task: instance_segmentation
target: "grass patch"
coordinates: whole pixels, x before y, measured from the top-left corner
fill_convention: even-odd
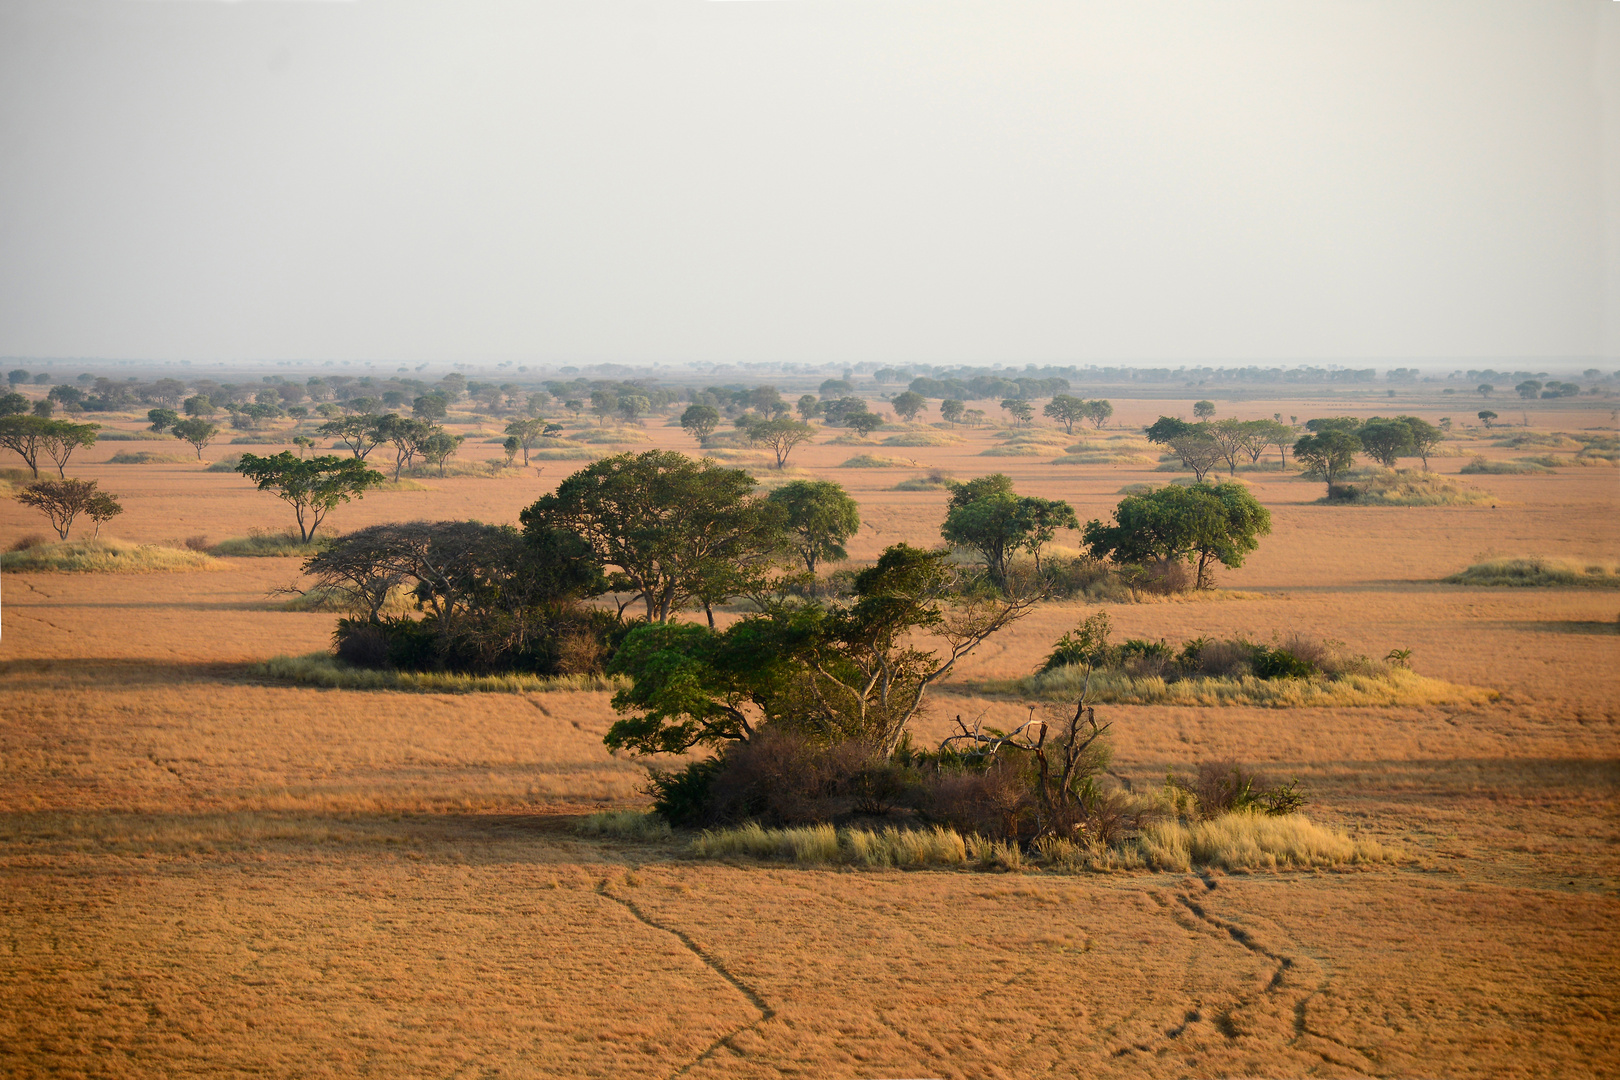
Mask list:
[[[919,463],[913,459],[871,454],[863,454],[845,461],[838,467],[845,468],[916,468]]]
[[[1550,472],[1552,467],[1537,460],[1523,459],[1500,461],[1486,459],[1483,455],[1478,455],[1460,468],[1459,473],[1469,475],[1509,475]]]
[[[112,464],[150,464],[189,463],[196,460],[195,456],[190,457],[147,451],[134,452],[130,451],[121,451],[114,454],[108,461]]]
[[[893,490],[900,491],[938,491],[945,490],[952,478],[949,474],[941,470],[934,470],[929,473],[918,477],[909,478],[896,484]]]
[[[673,834],[670,825],[656,813],[627,810],[593,813],[578,823],[577,830],[581,835],[638,841],[656,841],[670,839]]]
[[[1364,469],[1347,478],[1357,482],[1335,485],[1336,497],[1317,501],[1336,505],[1401,506],[1476,505],[1495,501],[1495,497],[1488,492],[1468,486],[1436,473],[1413,469]]]
[[[593,461],[603,455],[582,447],[560,447],[534,450],[530,450],[529,457],[531,461]]]
[[[86,540],[44,543],[0,555],[0,568],[20,572],[64,572],[143,573],[217,569],[220,565],[216,559],[196,551],[153,544],[137,544],[111,538],[98,538]]]
[[[1031,865],[1065,872],[1124,870],[1189,871],[1196,867],[1213,867],[1233,872],[1298,870],[1395,863],[1405,859],[1403,853],[1372,841],[1355,840],[1341,831],[1318,825],[1302,814],[1272,816],[1237,811],[1206,821],[1185,823],[1170,819],[1147,822],[1139,832],[1109,847],[1091,847],[1060,838],[1045,838],[1026,854],[1015,845],[945,828],[884,829],[838,828],[828,824],[771,830],[752,823],[735,828],[705,831],[691,841],[688,851],[699,858],[749,858],[814,866],[842,865],[886,868],[975,867],[988,870],[1019,871]],[[651,817],[629,813],[593,815],[603,819]],[[605,821],[598,835],[611,835],[616,822]],[[641,828],[640,823],[626,822],[626,829]]]
[[[325,652],[301,656],[276,656],[258,666],[258,673],[266,677],[334,689],[387,690],[433,693],[523,693],[569,691],[603,691],[620,689],[620,681],[608,677],[587,675],[543,676],[521,673],[494,675],[474,675],[446,672],[424,672],[360,668],[345,663]]]
[[[703,450],[703,456],[723,463],[743,465],[774,465],[775,457],[762,451],[724,448],[716,448]]]
[[[1583,451],[1572,457],[1563,457],[1550,454],[1518,458],[1518,462],[1550,469],[1569,467],[1603,467],[1616,465],[1617,452],[1599,451]]]
[[[465,461],[451,460],[446,463],[441,477],[439,465],[421,464],[402,471],[402,476],[429,479],[461,477],[490,478],[516,477],[524,474],[525,470],[519,464],[509,468],[501,461]],[[425,490],[417,486],[416,490]]]
[[[204,471],[209,472],[235,472],[240,461],[240,454],[228,454],[218,460],[208,464]]]
[[[330,546],[330,540],[320,537],[310,543],[304,543],[296,532],[290,530],[276,531],[256,529],[250,531],[249,537],[228,539],[217,544],[210,553],[217,556],[246,557],[308,557],[325,550]]]
[[[1133,452],[1099,450],[1065,454],[1054,459],[1049,463],[1056,465],[1131,464],[1136,465],[1152,464],[1151,459]]]
[[[1497,558],[1474,564],[1461,572],[1443,579],[1447,583],[1481,586],[1530,587],[1577,587],[1620,588],[1620,566],[1613,572],[1601,565],[1580,563],[1568,560],[1528,557],[1524,558]]]
[[[1316,675],[1305,678],[1260,678],[1250,674],[1168,680],[1158,675],[1135,675],[1122,670],[1097,670],[1090,675],[1089,699],[1097,703],[1217,707],[1244,706],[1299,708],[1466,704],[1492,700],[1498,696],[1494,691],[1450,683],[1419,675],[1405,668],[1392,667],[1385,671],[1369,674]],[[1084,667],[1070,665],[1012,680],[987,680],[957,685],[973,692],[1015,696],[1023,699],[1070,702],[1077,699],[1085,682]]]
[[[238,436],[230,439],[227,445],[253,445],[276,446],[288,445],[291,439],[282,433],[260,433]]]
[[[1514,449],[1523,448],[1575,449],[1585,444],[1578,436],[1562,432],[1550,432],[1524,431],[1492,440],[1495,446]]]
[[[980,452],[979,456],[1008,457],[1049,457],[1056,451],[1053,446],[1045,444],[1009,444],[990,447]]]
[[[618,444],[650,441],[650,436],[639,427],[613,427],[611,428],[594,428],[575,433],[571,436],[572,440],[582,444],[593,445]]]
[[[883,445],[898,447],[939,447],[961,444],[961,438],[951,433],[934,430],[914,430],[886,437],[882,441]]]
[[[152,441],[173,442],[172,436],[148,431],[136,431],[104,430],[97,433],[97,442],[146,441]]]

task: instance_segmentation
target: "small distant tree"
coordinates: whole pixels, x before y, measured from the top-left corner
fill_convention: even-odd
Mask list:
[[[1477,417],[1482,421],[1487,429],[1490,429],[1494,420],[1498,419],[1498,415],[1495,411],[1488,410],[1482,410],[1477,413]]]
[[[1095,429],[1101,429],[1115,411],[1111,402],[1105,399],[1097,399],[1086,402],[1086,417],[1091,420]]]
[[[413,415],[416,419],[430,423],[442,421],[446,418],[448,410],[448,403],[446,397],[441,394],[434,393],[417,397],[413,402]]]
[[[1093,556],[1132,565],[1183,560],[1196,567],[1196,589],[1213,588],[1213,566],[1219,564],[1234,568],[1242,566],[1245,555],[1258,547],[1258,537],[1271,532],[1271,516],[1240,483],[1224,483],[1215,485],[1170,486],[1144,494],[1125,497],[1114,510],[1115,525],[1107,526],[1094,519],[1086,525],[1083,536]]]
[[[876,429],[883,426],[884,420],[881,415],[864,410],[859,410],[848,413],[844,421],[845,426],[855,430],[864,438],[868,436]]]
[[[951,485],[946,518],[941,528],[942,537],[953,546],[976,550],[984,559],[987,576],[998,589],[1007,591],[1009,562],[1018,551],[1029,551],[1039,567],[1040,552],[1060,528],[1079,528],[1073,509],[1065,502],[1015,495],[1010,478],[1001,473]]]
[[[522,452],[524,467],[529,466],[529,452],[534,443],[544,435],[547,423],[543,418],[525,417],[511,420],[502,431],[505,435],[515,438]]]
[[[941,402],[940,411],[942,419],[953,425],[963,420],[965,411],[965,402],[955,399],[945,399]]]
[[[0,397],[0,417],[27,414],[30,410],[29,398],[19,393],[11,392]]]
[[[1000,404],[1002,409],[1012,416],[1017,424],[1021,425],[1029,423],[1032,419],[1033,413],[1032,407],[1028,401],[1022,398],[1008,398],[1002,400]]]
[[[1196,426],[1178,418],[1160,416],[1157,421],[1143,430],[1149,442],[1161,445],[1168,445],[1173,438],[1185,434]]]
[[[32,408],[32,415],[48,420],[52,418],[56,403],[47,398],[43,398],[34,402]]]
[[[564,404],[564,409],[574,415],[576,421],[585,407],[584,402],[578,399],[565,399]]]
[[[897,416],[909,423],[914,421],[919,413],[926,408],[927,401],[921,394],[908,390],[892,398],[891,404]]]
[[[796,408],[800,416],[807,421],[820,414],[821,406],[818,398],[810,394],[803,394],[797,401]]]
[[[783,525],[789,544],[805,563],[808,572],[815,573],[818,562],[843,560],[848,557],[842,543],[860,529],[859,505],[836,482],[799,480],[782,486],[768,496],[767,501],[783,511]]]
[[[782,470],[790,453],[797,445],[810,439],[814,430],[809,423],[791,418],[786,415],[767,420],[759,420],[748,425],[743,432],[751,445],[762,445],[770,448],[776,459],[776,468]],[[851,418],[850,425],[855,426],[855,418]]]
[[[112,496],[98,490],[97,482],[74,479],[47,480],[31,483],[16,495],[17,501],[45,513],[60,540],[68,540],[74,520],[82,513],[96,521],[98,533],[100,523],[123,511]]]
[[[1195,480],[1201,483],[1206,475],[1227,458],[1227,453],[1221,442],[1214,437],[1209,424],[1184,425],[1180,432],[1167,440],[1168,447],[1179,456],[1183,465],[1194,473]]]
[[[1488,399],[1495,389],[1494,385],[1487,383],[1482,383],[1476,389],[1484,399]]]
[[[1194,416],[1201,420],[1207,420],[1215,415],[1216,408],[1213,402],[1208,400],[1200,400],[1193,405]]]
[[[349,448],[355,458],[363,461],[376,446],[388,440],[380,426],[383,417],[370,413],[360,413],[329,420],[317,429],[319,434],[337,439]]]
[[[509,436],[503,441],[504,463],[505,467],[511,467],[515,458],[521,447],[521,441],[515,436]],[[525,455],[525,465],[527,465],[527,459]]]
[[[148,411],[149,430],[155,433],[163,433],[172,427],[175,423],[179,422],[179,415],[176,411],[166,408],[157,408]]]
[[[393,445],[396,455],[394,481],[397,482],[403,469],[410,466],[421,453],[427,440],[439,429],[421,420],[401,417],[396,414],[388,414],[377,419],[375,426],[381,441],[385,441]]]
[[[1411,447],[1410,452],[1420,457],[1423,462],[1424,470],[1428,469],[1428,457],[1444,439],[1445,435],[1443,428],[1449,426],[1449,419],[1443,419],[1440,426],[1432,425],[1418,417],[1403,416],[1398,419],[1407,426],[1411,439]]]
[[[202,450],[220,433],[220,428],[207,420],[199,417],[178,421],[171,426],[171,433],[176,439],[192,444],[200,462]]]
[[[1061,393],[1054,396],[1043,408],[1043,415],[1064,425],[1066,431],[1072,435],[1075,423],[1082,421],[1090,415],[1088,407],[1090,403],[1078,397]]]
[[[307,436],[297,436],[292,440],[294,445],[299,448],[299,456],[303,457],[307,451],[311,451],[315,448],[316,444],[314,439]]]
[[[25,370],[20,368],[9,371],[7,377],[9,385],[14,386],[28,382],[30,378],[30,374]]]
[[[1327,484],[1330,496],[1336,482],[1343,473],[1353,466],[1356,455],[1363,449],[1360,439],[1354,432],[1336,428],[1330,428],[1319,433],[1302,437],[1295,442],[1294,449],[1296,459],[1304,463],[1311,472],[1321,476]]]
[[[40,446],[57,467],[60,478],[65,478],[65,466],[72,454],[79,448],[92,446],[96,442],[100,424],[78,424],[67,421],[51,421],[45,422],[45,430],[39,442]]]
[[[302,541],[309,544],[315,538],[318,527],[332,509],[355,498],[362,498],[365,491],[385,481],[383,475],[370,469],[358,458],[327,455],[303,459],[286,450],[274,456],[242,455],[235,470],[255,483],[260,491],[269,491],[293,506]]]
[[[649,414],[652,408],[650,399],[645,396],[636,394],[620,396],[617,403],[617,412],[626,422],[635,423],[640,417]]]
[[[605,390],[592,391],[590,398],[590,409],[601,424],[618,409],[618,396],[612,392]]]
[[[439,428],[422,441],[420,452],[426,462],[438,466],[441,478],[445,475],[447,463],[466,437],[452,434]]]
[[[1403,421],[1372,418],[1360,428],[1358,434],[1363,450],[1381,464],[1389,468],[1395,467],[1398,457],[1414,451],[1411,432]]]
[[[720,412],[712,406],[700,403],[689,406],[681,415],[680,422],[683,429],[701,444],[714,432],[720,420]]]
[[[1515,386],[1515,390],[1521,398],[1528,400],[1538,398],[1543,387],[1542,383],[1536,380],[1525,380]]]

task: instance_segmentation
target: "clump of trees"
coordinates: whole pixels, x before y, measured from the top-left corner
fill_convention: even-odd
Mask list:
[[[1194,588],[1212,589],[1214,566],[1241,567],[1247,554],[1258,548],[1258,538],[1271,532],[1271,515],[1242,484],[1224,483],[1215,485],[1171,486],[1122,499],[1115,509],[1112,526],[1095,519],[1086,524],[1083,537],[1094,558],[1113,560],[1134,580],[1151,582],[1168,577],[1177,563],[1186,563],[1195,570]]]
[[[65,467],[75,450],[95,444],[100,425],[54,420],[35,415],[12,414],[0,417],[0,448],[15,452],[30,469],[34,478],[39,477],[39,462],[42,455],[58,469],[59,477],[65,479]]]

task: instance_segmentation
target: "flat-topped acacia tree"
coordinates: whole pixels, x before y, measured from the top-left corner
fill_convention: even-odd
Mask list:
[[[305,459],[286,451],[273,456],[242,455],[235,470],[253,481],[261,491],[270,491],[293,507],[303,543],[312,542],[321,523],[333,508],[354,498],[363,497],[365,490],[385,482],[382,474],[368,468],[357,458],[326,455]]]

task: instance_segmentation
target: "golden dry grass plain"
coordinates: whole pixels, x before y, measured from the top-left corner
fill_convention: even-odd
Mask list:
[[[1274,532],[1214,598],[1108,605],[1120,637],[1316,633],[1375,656],[1408,647],[1420,673],[1499,693],[1469,706],[1295,709],[1111,706],[1117,780],[1141,791],[1200,761],[1234,758],[1304,784],[1312,819],[1406,851],[1401,864],[1336,872],[1075,874],[819,869],[692,860],[679,846],[587,839],[573,832],[579,814],[638,803],[647,762],[606,753],[600,739],[612,719],[606,693],[432,694],[337,690],[277,684],[255,673],[263,659],[325,648],[335,616],[284,610],[269,591],[298,581],[297,559],[226,558],[218,570],[148,574],[4,574],[0,680],[0,1072],[16,1077],[325,1076],[562,1077],[1599,1076],[1620,1074],[1614,1032],[1620,1009],[1620,594],[1596,589],[1462,587],[1438,580],[1488,555],[1535,555],[1616,565],[1620,469],[1572,466],[1541,474],[1458,476],[1497,497],[1481,506],[1326,507],[1318,484],[1284,472],[1242,474],[1274,516]],[[898,541],[934,544],[945,494],[893,488],[936,467],[961,478],[1006,471],[1022,491],[1070,500],[1083,520],[1108,514],[1126,484],[1168,480],[1150,461],[1052,465],[1081,436],[1042,444],[1044,456],[983,454],[1004,442],[990,430],[958,429],[944,446],[830,444],[827,432],[792,455],[795,474],[839,480],[860,500],[865,526],[850,550],[859,561]],[[289,523],[291,514],[233,474],[179,463],[110,464],[123,443],[101,443],[68,468],[119,494],[127,511],[108,530],[132,541],[223,539]],[[550,460],[516,477],[418,479],[421,490],[378,492],[331,515],[336,530],[415,516],[506,521],[578,465]],[[987,644],[935,698],[918,737],[939,738],[951,718],[1021,719],[1023,702],[973,693],[976,682],[1025,675],[1089,606],[1051,603]],[[1223,402],[1223,416],[1373,414],[1389,404],[1339,399]],[[1564,406],[1530,414],[1535,430],[1611,432],[1608,411]],[[1451,477],[1474,455],[1515,457],[1476,429],[1431,465]],[[0,548],[44,528],[22,505],[0,499]],[[1121,431],[1191,403],[1114,399]],[[681,429],[651,420],[645,445],[693,449]],[[918,462],[904,467],[841,468],[862,452]],[[497,455],[469,441],[463,459]]]

